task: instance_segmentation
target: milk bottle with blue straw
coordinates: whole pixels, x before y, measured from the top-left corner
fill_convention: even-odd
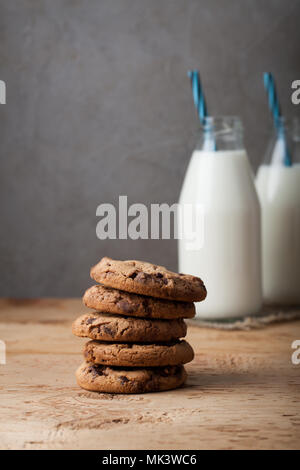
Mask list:
[[[274,77],[267,72],[264,76],[264,84],[267,92],[269,107],[272,113],[274,126],[273,135],[268,147],[263,164],[259,167],[256,179],[256,185],[262,209],[262,233],[263,295],[265,303],[275,305],[300,305],[300,154],[299,150],[300,144],[300,137],[299,120],[295,118],[294,123],[289,123],[282,117],[275,86]]]
[[[179,219],[179,233],[183,234],[179,242],[179,271],[199,275],[200,273],[207,287],[208,294],[205,301],[196,305],[197,316],[206,319],[224,319],[241,317],[257,313],[261,307],[262,296],[261,291],[260,219],[260,209],[251,171],[243,141],[243,129],[239,117],[211,117],[207,115],[206,106],[198,72],[193,70],[190,74],[194,101],[201,127],[198,145],[193,153],[186,172],[180,196],[179,204],[183,214]],[[200,243],[195,244],[186,229],[192,225],[199,236]],[[192,207],[194,211],[183,210]]]

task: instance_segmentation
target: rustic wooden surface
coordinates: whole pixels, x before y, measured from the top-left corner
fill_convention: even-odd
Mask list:
[[[98,394],[79,389],[75,382],[74,371],[81,361],[81,349],[85,340],[73,337],[70,330],[72,320],[85,310],[79,299],[18,301],[2,299],[0,303],[0,338],[7,344],[7,365],[0,365],[0,447],[6,449],[141,449],[216,449],[247,448],[300,449],[300,367],[291,364],[291,342],[300,338],[300,322],[284,323],[256,331],[235,331],[231,332],[190,327],[188,337],[196,353],[195,360],[187,366],[189,377],[186,385],[182,389],[168,392],[133,396]]]

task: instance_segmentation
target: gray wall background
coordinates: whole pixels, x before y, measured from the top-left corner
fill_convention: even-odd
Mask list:
[[[119,194],[127,194],[129,203],[173,202],[177,200],[186,167],[196,140],[197,122],[186,72],[190,68],[199,68],[211,114],[239,114],[244,122],[246,143],[252,164],[255,169],[262,157],[271,125],[262,84],[262,71],[271,71],[275,73],[284,112],[290,115],[300,110],[290,104],[290,81],[300,78],[299,48],[300,0],[52,0],[0,0],[0,78],[7,83],[7,105],[0,105],[1,211],[1,235],[0,246],[1,268],[0,295],[20,297],[49,296],[79,296],[90,283],[88,268],[104,255],[126,259],[130,258],[145,259],[177,269],[176,241],[99,241],[95,234],[97,206],[103,202],[117,203]]]

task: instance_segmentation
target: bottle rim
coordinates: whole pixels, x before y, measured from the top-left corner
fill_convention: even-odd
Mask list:
[[[242,133],[243,131],[243,126],[242,121],[240,117],[236,115],[226,115],[222,116],[209,116],[205,117],[203,122],[201,126],[201,130],[205,132],[212,132],[219,135],[226,134],[232,132],[232,131]]]
[[[299,116],[293,115],[295,116],[288,116],[290,117],[284,116],[279,116],[277,117],[275,122],[276,122],[283,125],[285,127],[289,127],[291,128],[296,126],[300,126],[300,116]],[[272,122],[272,128],[274,128],[274,122]]]

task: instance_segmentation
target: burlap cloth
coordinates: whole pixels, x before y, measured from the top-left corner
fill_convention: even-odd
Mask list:
[[[274,323],[291,321],[293,320],[300,319],[300,308],[286,308],[288,309],[269,307],[263,307],[262,311],[258,314],[254,316],[235,319],[217,320],[204,320],[196,318],[187,320],[187,323],[193,326],[213,328],[227,330],[249,330],[262,328]]]

